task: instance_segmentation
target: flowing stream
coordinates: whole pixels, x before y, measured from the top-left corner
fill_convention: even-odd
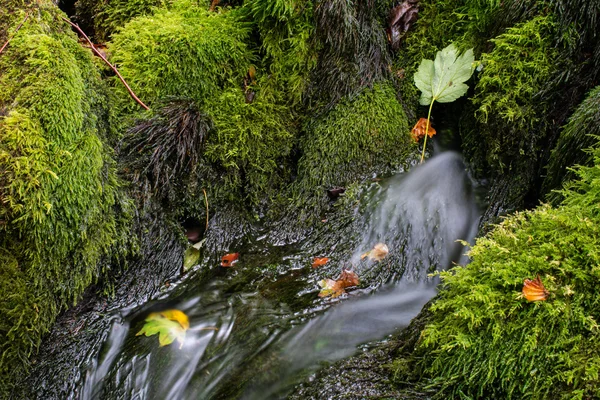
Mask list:
[[[284,398],[292,388],[325,362],[332,362],[352,355],[360,344],[382,339],[407,325],[436,293],[437,278],[432,273],[463,261],[464,241],[473,241],[479,217],[475,203],[472,185],[459,155],[446,151],[404,174],[400,174],[378,183],[364,193],[360,201],[364,206],[341,231],[292,245],[276,246],[268,244],[267,235],[256,235],[252,244],[240,250],[240,262],[233,268],[209,267],[206,262],[160,297],[138,308],[118,310],[106,317],[113,320],[99,351],[83,369],[82,377],[72,398],[91,399],[257,399]],[[183,343],[159,347],[157,337],[136,336],[149,312],[176,308],[187,314],[191,323]],[[334,278],[342,268],[354,270],[362,283],[339,298],[319,298],[319,280],[328,277]],[[375,261],[361,256],[377,243],[386,243],[390,252],[383,260]],[[322,268],[309,268],[313,256],[330,256],[332,261]],[[313,254],[315,241],[320,243],[320,254]]]

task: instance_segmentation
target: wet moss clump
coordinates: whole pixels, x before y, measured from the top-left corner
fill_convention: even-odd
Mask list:
[[[600,331],[598,321],[600,314],[598,280],[600,276],[599,262],[600,213],[597,206],[600,199],[600,149],[594,151],[594,166],[577,169],[578,181],[569,184],[563,194],[565,198],[562,206],[555,208],[546,205],[510,216],[477,242],[470,252],[471,264],[442,273],[443,282],[439,297],[431,308],[431,320],[422,333],[418,358],[423,357],[419,362],[438,389],[440,398],[454,397],[534,399],[557,398],[597,398],[600,394]],[[532,279],[540,277],[549,293],[546,301],[529,302],[521,296],[524,279]]]
[[[246,43],[249,38],[250,30],[248,25],[239,20],[236,13],[227,11],[217,12],[210,12],[191,1],[180,0],[174,3],[171,8],[158,10],[150,17],[138,17],[126,25],[119,33],[114,35],[109,47],[112,62],[118,65],[120,72],[140,99],[152,108],[157,100],[164,100],[170,96],[185,97],[196,101],[201,105],[205,99],[217,96],[221,90],[227,87],[241,85],[253,59]],[[127,93],[120,83],[115,80],[116,89],[121,95],[123,107],[128,112],[139,110],[139,106],[131,101]]]
[[[326,189],[345,186],[357,180],[373,177],[373,172],[386,173],[407,167],[412,155],[418,151],[416,143],[410,137],[410,129],[403,107],[396,98],[395,90],[389,84],[377,84],[371,89],[366,89],[354,99],[345,99],[328,113],[310,122],[307,127],[307,134],[302,138],[300,147],[302,155],[298,163],[298,178],[293,187],[294,198],[305,204],[321,204],[327,200]]]
[[[299,2],[295,0],[256,0],[244,2],[239,11],[244,20],[251,22],[253,28],[258,34],[258,46],[260,50],[261,56],[257,63],[260,67],[258,72],[263,76],[258,77],[261,88],[261,96],[271,98],[283,98],[285,103],[296,107],[301,106],[306,97],[307,90],[310,86],[310,80],[316,66],[318,53],[315,36],[316,28],[314,18],[314,2],[310,1]]]
[[[482,151],[486,161],[495,171],[506,172],[514,160],[523,157],[532,158],[537,154],[539,140],[545,137],[546,133],[544,117],[547,113],[547,106],[540,98],[540,92],[546,89],[548,82],[559,66],[558,52],[553,48],[551,39],[556,32],[555,22],[551,16],[540,16],[511,28],[491,41],[495,46],[491,52],[482,54],[481,59],[483,69],[475,88],[475,95],[472,100],[475,107],[475,116],[478,122],[476,129],[464,135],[467,153],[474,159],[474,151]]]
[[[0,297],[7,300],[0,303],[0,319],[2,323],[0,350],[1,354],[0,371],[3,390],[7,390],[27,365],[27,359],[38,347],[43,334],[48,332],[59,312],[76,302],[83,290],[100,276],[99,260],[123,239],[122,228],[128,218],[118,210],[129,207],[120,192],[112,151],[106,144],[114,135],[106,113],[106,92],[90,52],[82,48],[68,26],[59,19],[60,13],[51,2],[42,2],[0,57],[0,155],[0,251],[2,255]],[[12,17],[13,27],[22,20],[24,12],[16,12]]]

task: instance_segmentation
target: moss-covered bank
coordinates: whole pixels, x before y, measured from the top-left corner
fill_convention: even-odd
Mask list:
[[[1,255],[0,308],[1,357],[0,362],[1,388],[4,393],[14,380],[9,378],[24,373],[28,357],[36,350],[43,334],[48,331],[58,313],[75,302],[84,289],[100,275],[98,262],[123,236],[122,226],[126,219],[122,210],[128,206],[119,194],[120,186],[108,141],[113,137],[107,105],[106,90],[89,51],[81,47],[67,25],[58,19],[61,14],[52,3],[43,2],[39,6],[0,57],[0,165],[0,251]],[[21,10],[1,17],[9,22],[12,29],[23,19],[25,12]]]

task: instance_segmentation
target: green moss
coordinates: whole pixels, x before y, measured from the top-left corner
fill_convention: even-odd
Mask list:
[[[89,36],[93,36],[96,42],[101,42],[109,39],[112,34],[116,32],[132,19],[137,16],[150,15],[154,12],[155,8],[168,6],[170,2],[166,0],[77,0],[75,4],[75,15],[74,19],[79,23]]]
[[[544,182],[544,192],[548,193],[551,190],[561,186],[562,182],[573,177],[573,173],[566,170],[575,164],[588,165],[592,160],[592,154],[585,154],[585,150],[592,147],[596,142],[600,136],[600,85],[588,93],[587,97],[575,111],[561,132],[558,142],[553,150],[548,163],[546,178]],[[553,203],[557,204],[562,197],[560,192],[552,192],[549,196]]]
[[[74,303],[83,290],[99,276],[97,262],[120,239],[119,222],[115,207],[126,202],[118,199],[119,184],[117,180],[111,150],[101,141],[112,136],[109,121],[99,121],[106,116],[106,98],[102,96],[102,83],[88,50],[82,48],[68,26],[58,19],[59,14],[53,5],[44,3],[29,24],[24,25],[0,59],[0,109],[4,108],[6,116],[0,117],[0,197],[3,203],[0,209],[1,231],[0,247],[12,260],[3,262],[4,275],[16,270],[14,279],[0,280],[0,295],[4,298],[24,299],[19,308],[3,303],[0,307],[0,318],[3,322],[2,338],[13,338],[2,343],[3,361],[0,370],[2,375],[26,365],[27,356],[36,350],[42,335],[47,332],[60,310]]]
[[[262,78],[262,95],[271,97],[283,95],[291,106],[300,104],[310,82],[311,74],[316,66],[317,56],[317,47],[314,40],[315,28],[313,5],[313,1],[281,0],[254,0],[245,2],[241,10],[248,20],[253,22],[260,37],[260,47],[264,55],[261,60],[264,70],[267,76]]]
[[[597,205],[600,200],[600,150],[594,150],[595,166],[577,170],[580,181],[573,183],[564,193],[564,205],[556,209],[545,205],[534,210],[516,214],[506,219],[484,238],[479,239],[470,252],[471,263],[442,274],[443,288],[438,299],[432,307],[432,320],[422,333],[421,351],[426,369],[441,390],[440,397],[540,399],[549,398],[595,398],[599,396],[600,348],[600,329],[597,322],[600,317],[600,304],[598,300],[600,215]],[[547,301],[531,303],[520,297],[524,279],[531,279],[539,275],[550,294]]]
[[[287,107],[262,98],[259,91],[254,101],[250,103],[246,102],[244,92],[238,87],[223,92],[207,104],[207,111],[213,122],[215,130],[208,138],[204,154],[207,160],[226,170],[226,190],[233,189],[242,192],[242,196],[254,203],[258,202],[259,198],[276,190],[286,178],[287,157],[295,141],[291,110]]]
[[[246,45],[250,31],[249,27],[238,19],[234,12],[209,12],[190,1],[180,0],[170,9],[160,9],[151,17],[140,17],[133,20],[115,35],[109,47],[112,61],[118,65],[120,72],[141,100],[151,106],[158,100],[173,96],[190,98],[201,104],[206,98],[216,96],[220,90],[226,87],[241,85],[251,63],[252,56]],[[124,106],[127,110],[138,110],[139,106],[131,100],[120,82],[115,81],[116,89],[121,95]]]
[[[532,157],[537,151],[536,143],[546,134],[543,118],[547,107],[539,98],[540,92],[545,89],[548,82],[559,66],[558,53],[552,46],[552,38],[555,31],[555,24],[552,16],[541,16],[511,28],[505,33],[491,40],[494,44],[494,49],[489,53],[482,54],[483,71],[475,88],[474,104],[476,108],[475,115],[479,123],[476,130],[468,134],[466,140],[470,143],[476,142],[485,148],[487,162],[498,171],[510,164],[517,157]]]
[[[394,90],[390,85],[382,84],[365,90],[353,100],[347,99],[342,101],[333,109],[325,115],[314,120],[308,125],[306,134],[302,139],[300,148],[302,153],[298,166],[298,179],[293,188],[295,198],[309,204],[308,198],[326,199],[325,190],[334,187],[347,185],[355,181],[372,175],[374,171],[385,173],[401,166],[406,166],[413,151],[417,152],[417,146],[412,140],[409,133],[409,126],[402,106],[398,101]]]

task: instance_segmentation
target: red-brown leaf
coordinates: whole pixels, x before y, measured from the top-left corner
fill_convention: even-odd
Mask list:
[[[430,138],[436,134],[436,130],[431,127],[431,123],[428,130],[427,127],[427,118],[420,118],[411,131],[411,135],[416,142],[417,142],[426,135],[426,129],[427,129],[427,133]]]
[[[319,284],[322,288],[319,294],[319,297],[326,297],[330,296],[334,298],[339,296],[344,293],[347,287],[356,286],[360,283],[359,280],[358,275],[354,272],[350,270],[343,270],[339,277],[335,280],[329,279],[325,279],[319,282]]]
[[[549,293],[545,288],[539,276],[535,280],[525,279],[524,284],[522,291],[523,294],[526,299],[531,302],[536,301],[545,301],[547,298]]]
[[[230,253],[223,256],[222,255],[221,264],[219,264],[223,267],[231,267],[236,263],[237,263],[239,257],[239,253]]]
[[[329,258],[325,257],[320,257],[322,258],[316,257],[313,259],[312,268],[317,268],[326,264],[329,260]]]

